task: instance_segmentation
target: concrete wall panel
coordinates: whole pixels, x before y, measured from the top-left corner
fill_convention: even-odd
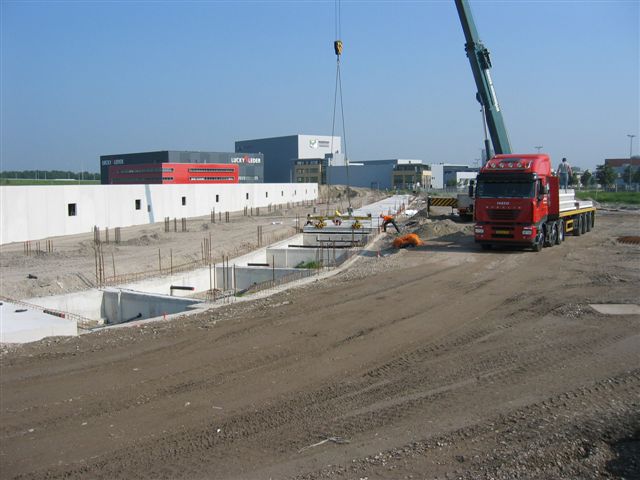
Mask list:
[[[161,221],[166,217],[175,218],[203,216],[209,214],[214,207],[217,212],[231,212],[243,210],[245,206],[251,208],[294,202],[316,200],[318,193],[318,184],[229,184],[185,185],[100,185],[0,186],[0,244],[39,239],[56,236],[91,232],[94,226],[112,228],[151,223]],[[76,216],[68,216],[68,204],[75,204]],[[135,210],[135,199],[141,200],[141,210]],[[187,205],[181,204],[184,196]]]

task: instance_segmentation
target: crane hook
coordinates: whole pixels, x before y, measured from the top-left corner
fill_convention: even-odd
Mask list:
[[[341,40],[338,40],[334,41],[334,49],[336,56],[338,56],[339,57],[342,53],[343,48],[343,44]]]

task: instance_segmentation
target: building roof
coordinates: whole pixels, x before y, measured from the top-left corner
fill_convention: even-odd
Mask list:
[[[625,158],[605,159],[605,164],[614,167],[620,167],[628,165],[636,166],[640,166],[640,156],[634,156],[630,158]]]

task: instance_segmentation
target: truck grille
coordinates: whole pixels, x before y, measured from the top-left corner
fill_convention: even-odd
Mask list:
[[[502,220],[506,221],[515,220],[519,216],[520,210],[489,209],[487,211],[489,219],[494,220]]]

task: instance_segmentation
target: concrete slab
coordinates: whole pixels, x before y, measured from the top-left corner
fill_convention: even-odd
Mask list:
[[[640,315],[640,305],[632,304],[589,304],[593,309],[600,313],[608,315]]]
[[[4,301],[0,305],[0,343],[26,343],[36,341],[49,336],[75,336],[78,334],[76,321],[47,314],[40,310],[30,308]]]

